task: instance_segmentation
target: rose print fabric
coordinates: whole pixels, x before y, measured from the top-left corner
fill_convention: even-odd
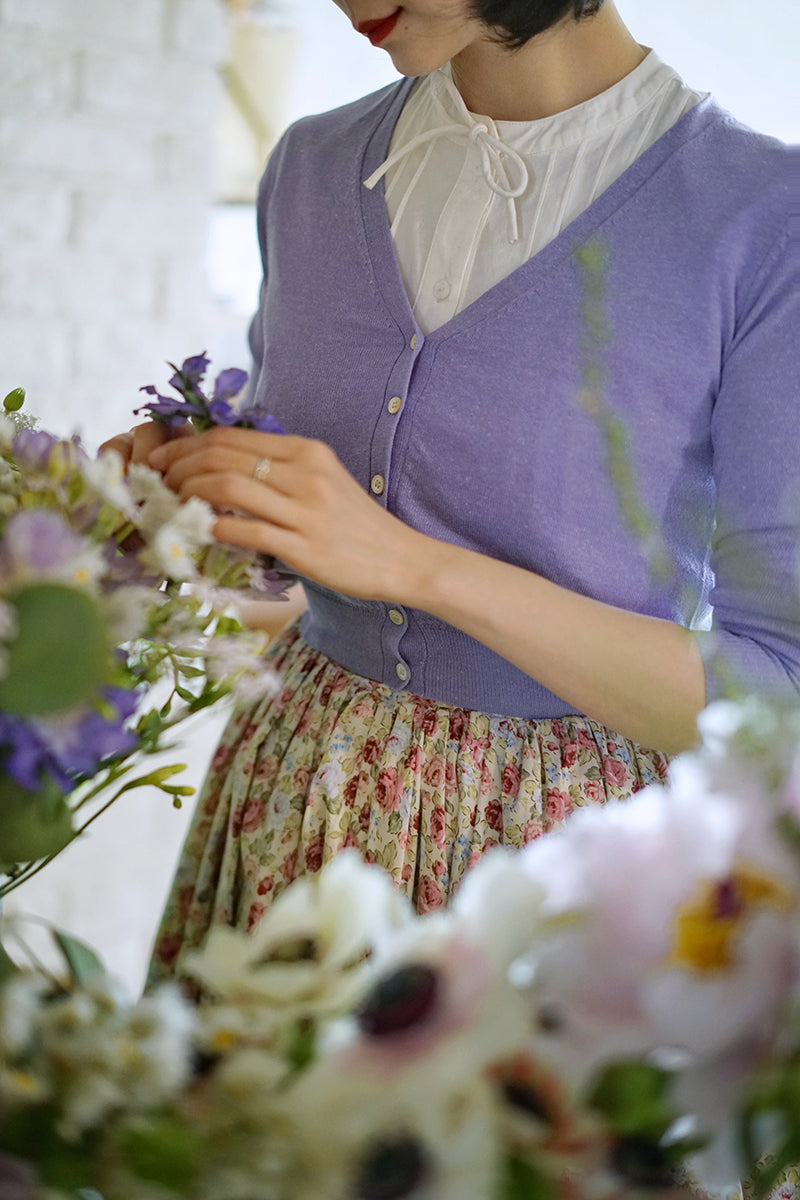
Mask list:
[[[236,712],[221,740],[189,831],[154,951],[153,972],[156,977],[179,972],[182,952],[200,946],[212,924],[222,923],[253,931],[276,895],[298,875],[316,872],[343,848],[355,847],[366,861],[380,864],[423,913],[445,904],[469,866],[498,844],[520,847],[562,823],[576,807],[627,797],[647,784],[666,780],[666,757],[639,747],[582,716],[537,721],[488,715],[435,703],[350,673],[305,643],[293,626],[271,648],[270,655],[284,685],[277,695]]]

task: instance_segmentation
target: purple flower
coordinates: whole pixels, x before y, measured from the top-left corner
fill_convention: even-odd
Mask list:
[[[86,545],[83,539],[75,534],[57,513],[41,509],[29,509],[18,512],[12,516],[8,523],[0,545],[0,577],[13,578],[21,571],[24,575],[48,576],[86,550]]]
[[[90,708],[76,721],[58,729],[56,737],[49,736],[47,728],[40,727],[46,747],[58,771],[72,780],[92,777],[102,762],[124,756],[136,748],[138,740],[134,733],[124,727],[126,721],[135,712],[137,704],[136,694],[120,688],[104,688],[103,695],[116,708],[116,715],[109,718]]]
[[[72,781],[52,763],[43,741],[35,728],[27,722],[0,711],[0,755],[3,759],[2,768],[16,780],[22,787],[35,792],[40,788],[44,774],[49,774],[65,793],[72,788]]]
[[[58,439],[44,431],[21,429],[14,438],[12,444],[14,454],[20,464],[32,470],[42,470],[46,469],[53,446],[57,444]]]
[[[262,432],[277,434],[286,434],[285,428],[277,418],[259,408],[252,407],[239,412],[239,422],[240,426]]]
[[[208,415],[215,425],[232,427],[237,425],[240,419],[239,413],[228,404],[226,400],[218,399],[211,402],[208,409]]]
[[[214,393],[214,401],[221,401],[228,400],[237,396],[247,384],[248,378],[247,372],[237,368],[230,368],[221,372],[217,378]]]
[[[293,575],[280,572],[273,567],[274,559],[268,556],[260,555],[256,563],[248,569],[248,580],[251,588],[255,591],[267,596],[272,600],[285,601],[289,599],[287,592],[295,580]]]
[[[204,415],[204,410],[201,404],[194,400],[186,399],[182,396],[178,397],[169,397],[158,393],[155,387],[149,385],[139,390],[157,397],[157,401],[152,401],[135,410],[136,414],[145,413],[161,421],[171,427],[176,427],[192,417]]]
[[[0,754],[4,759],[1,767],[30,792],[39,790],[45,778],[49,776],[65,794],[71,792],[78,781],[95,775],[102,764],[130,753],[139,744],[135,734],[124,725],[137,709],[137,694],[133,691],[111,687],[103,689],[102,694],[116,711],[109,718],[91,707],[66,716],[28,721],[0,711]]]
[[[204,354],[185,359],[180,369],[180,373],[195,387],[201,382],[210,364],[210,359]]]
[[[0,1200],[34,1200],[38,1187],[37,1178],[31,1166],[25,1161],[2,1154],[0,1158]]]

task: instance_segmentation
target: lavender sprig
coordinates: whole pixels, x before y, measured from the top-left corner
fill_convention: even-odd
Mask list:
[[[218,426],[250,429],[262,432],[281,434],[286,432],[282,424],[273,416],[256,407],[237,409],[231,403],[243,390],[248,380],[248,373],[238,368],[229,368],[220,372],[215,381],[213,393],[210,397],[200,387],[210,364],[209,358],[204,354],[186,358],[180,368],[171,362],[174,373],[168,384],[178,395],[172,396],[160,394],[153,384],[139,389],[155,398],[136,410],[174,429],[189,420],[200,433]]]

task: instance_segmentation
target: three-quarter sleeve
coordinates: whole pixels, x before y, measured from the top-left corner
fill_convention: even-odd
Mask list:
[[[697,634],[706,670],[708,700],[748,692],[795,700],[800,692],[800,399],[798,395],[798,349],[800,342],[797,230],[790,225],[772,246],[751,282],[737,298],[738,317],[732,338],[725,351],[711,426],[716,497],[716,528],[711,549],[713,622],[711,632]]]

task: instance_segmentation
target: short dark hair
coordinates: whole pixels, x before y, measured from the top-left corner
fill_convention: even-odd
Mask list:
[[[601,7],[603,0],[473,0],[474,10],[479,19],[494,29],[503,42],[513,48],[522,46],[533,37],[549,28],[568,15],[572,15],[576,21],[595,14]]]

